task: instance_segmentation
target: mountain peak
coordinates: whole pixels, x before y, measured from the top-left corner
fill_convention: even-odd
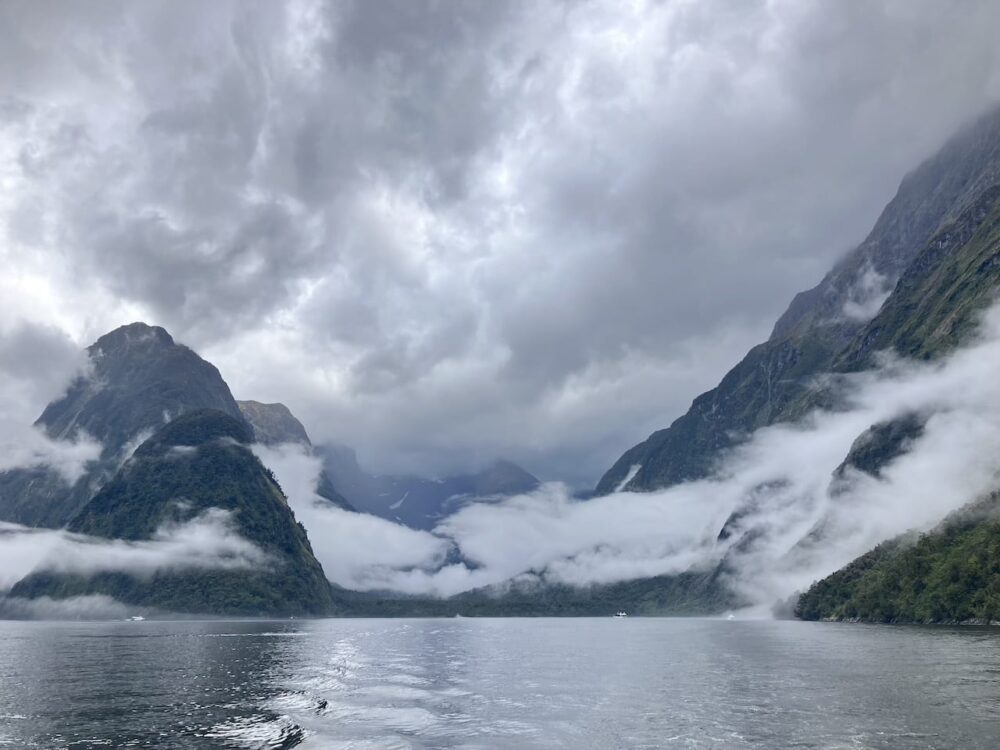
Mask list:
[[[98,351],[105,352],[132,348],[138,346],[154,346],[167,347],[175,345],[173,337],[163,328],[159,326],[152,326],[143,322],[134,322],[115,329],[100,337],[89,349],[93,354]]]
[[[87,473],[70,488],[57,477],[38,482],[33,472],[17,472],[7,477],[7,489],[0,496],[0,518],[21,523],[58,527],[63,526],[110,477],[141,441],[184,413],[205,409],[218,410],[241,424],[244,419],[229,389],[218,370],[187,347],[176,343],[165,329],[137,321],[107,333],[88,348],[91,367],[87,374],[76,379],[63,396],[47,405],[35,424],[53,439],[72,439],[84,433],[103,445],[99,460],[88,465]]]
[[[498,459],[473,477],[474,493],[482,496],[516,494],[531,491],[539,486],[539,480],[520,466],[506,459]]]
[[[244,418],[253,428],[257,442],[267,445],[275,445],[285,443],[297,443],[307,446],[312,445],[307,433],[301,423],[283,403],[264,403],[252,400],[242,400],[237,403]]]

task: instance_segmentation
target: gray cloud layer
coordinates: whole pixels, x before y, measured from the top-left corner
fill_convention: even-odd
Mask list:
[[[544,477],[589,483],[628,445],[668,422],[766,332],[792,293],[815,282],[838,255],[862,237],[902,175],[962,123],[1000,95],[999,7],[990,0],[846,2],[485,2],[183,3],[5,3],[0,9],[0,363],[5,372],[64,356],[64,339],[80,345],[128,319],[160,323],[218,364],[239,396],[288,402],[315,438],[353,443],[377,470],[451,471],[507,455]],[[16,348],[18,326],[31,326],[33,343]],[[5,403],[24,402],[17,386],[2,388]]]
[[[995,460],[1000,451],[1000,381],[994,376],[1000,359],[1000,305],[987,313],[980,338],[940,363],[918,363],[886,360],[878,370],[846,376],[840,383],[848,409],[836,412],[815,411],[797,425],[779,425],[758,430],[747,443],[730,453],[715,476],[652,493],[618,493],[585,501],[573,500],[564,485],[550,482],[535,492],[498,503],[468,504],[429,533],[410,530],[380,519],[335,509],[313,494],[320,464],[296,445],[255,449],[262,460],[275,471],[298,517],[306,526],[317,554],[331,580],[349,587],[444,595],[514,579],[538,578],[584,586],[713,567],[727,553],[732,554],[728,583],[765,611],[885,540],[912,529],[929,529],[948,513],[995,490],[1000,477]],[[835,471],[867,427],[916,413],[928,418],[923,433],[875,477],[852,469],[834,481]],[[750,510],[723,541],[717,541],[720,529],[733,512]],[[472,564],[444,563],[451,544]]]

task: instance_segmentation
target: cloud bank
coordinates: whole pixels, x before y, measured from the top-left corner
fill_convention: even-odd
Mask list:
[[[7,590],[31,572],[73,573],[87,575],[105,572],[123,572],[142,577],[152,575],[159,571],[212,568],[233,569],[263,567],[273,562],[269,555],[237,533],[232,527],[229,511],[211,509],[184,523],[167,525],[157,530],[152,539],[141,541],[110,540],[57,530],[32,529],[0,521],[0,591]]]
[[[823,385],[836,388],[848,407],[839,412],[815,411],[800,423],[763,428],[727,456],[716,476],[653,493],[619,493],[587,501],[574,500],[564,485],[549,483],[535,492],[498,503],[468,504],[430,533],[410,531],[385,521],[324,507],[312,493],[319,464],[296,448],[257,449],[258,455],[275,470],[331,579],[347,587],[443,595],[526,576],[576,585],[612,582],[713,566],[728,554],[731,565],[728,583],[753,603],[769,606],[836,569],[883,540],[911,529],[928,529],[953,510],[1000,486],[1000,378],[1000,305],[986,312],[979,338],[939,363],[918,363],[886,357],[877,370],[840,377]],[[834,482],[834,475],[856,439],[870,427],[916,413],[927,419],[923,432],[876,477],[850,468]],[[739,509],[742,517],[728,525],[726,540],[717,540],[725,522]]]
[[[50,327],[83,346],[121,323],[139,319],[162,325],[218,365],[244,397],[287,401],[315,439],[351,444],[377,473],[461,473],[505,455],[543,478],[588,485],[628,446],[668,423],[766,333],[788,299],[814,283],[869,227],[903,175],[959,126],[1000,96],[999,6],[990,0],[880,0],[869,2],[533,2],[429,3],[411,0],[250,2],[36,3],[15,1],[0,9],[0,319]],[[20,360],[0,349],[3,366]],[[18,400],[0,383],[4,402]]]

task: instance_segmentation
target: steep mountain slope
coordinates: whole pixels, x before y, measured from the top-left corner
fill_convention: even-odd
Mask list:
[[[72,488],[58,474],[43,468],[10,471],[0,474],[0,519],[33,526],[62,527],[112,475],[136,445],[173,418],[192,409],[211,408],[242,421],[241,412],[218,370],[185,346],[177,344],[164,329],[135,322],[104,335],[87,350],[92,367],[90,373],[76,380],[62,398],[48,405],[35,424],[53,439],[73,439],[83,432],[103,444],[101,455]]]
[[[474,474],[449,477],[437,480],[413,476],[369,475],[361,468],[353,451],[341,446],[325,446],[319,449],[324,459],[324,467],[334,486],[341,490],[353,506],[361,511],[417,529],[431,530],[444,518],[471,502],[486,502],[521,493],[531,492],[539,486],[539,480],[516,464],[501,460]]]
[[[932,236],[962,215],[1000,180],[1000,109],[996,109],[948,142],[939,153],[906,177],[865,241],[845,258],[816,287],[797,296],[775,326],[769,341],[757,346],[714,389],[696,398],[689,411],[666,429],[657,432],[625,453],[599,481],[596,492],[603,495],[620,488],[635,491],[647,491],[710,474],[720,453],[757,428],[799,416],[813,376],[845,364],[840,359],[850,346],[862,356],[864,345],[854,341],[914,259],[923,251],[930,262],[933,251],[925,251]],[[883,332],[877,339],[891,344]],[[942,311],[951,303],[941,299]]]
[[[176,418],[145,441],[115,475],[73,519],[68,530],[97,537],[135,542],[157,538],[158,534],[210,512],[225,511],[234,531],[255,545],[268,559],[253,567],[183,568],[184,560],[176,560],[151,575],[119,571],[94,574],[38,572],[17,583],[10,595],[29,598],[48,596],[58,599],[85,594],[106,594],[128,604],[178,612],[251,615],[321,614],[331,611],[330,588],[302,527],[297,522],[274,478],[247,447],[254,437],[246,423],[218,410],[194,410]]]
[[[834,367],[835,371],[849,371],[870,366],[877,351],[891,349],[900,355],[917,359],[930,359],[952,350],[970,334],[976,322],[976,315],[993,299],[1000,276],[1000,184],[988,188],[957,218],[943,227],[921,251],[902,275],[894,291],[877,314],[841,353]]]
[[[891,621],[932,622],[1000,619],[1000,495],[995,494],[949,517],[938,529],[920,538],[912,534],[888,541],[810,588],[800,599],[796,613],[804,619],[855,619],[883,622]],[[876,351],[886,347],[913,358],[928,359],[947,353],[971,333],[977,312],[996,299],[1000,286],[1000,187],[993,187],[961,217],[940,232],[909,267],[880,313],[845,351],[837,364],[846,369],[859,368],[870,362]],[[918,435],[924,426],[921,415],[912,415],[875,428],[853,447],[847,462],[873,474],[900,452],[902,443]]]
[[[927,360],[947,353],[974,332],[977,314],[994,300],[1000,287],[1000,188],[990,188],[960,216],[941,229],[911,263],[878,314],[849,342],[830,369],[845,372],[871,364],[878,352],[890,348],[900,355]],[[834,471],[828,493],[835,500],[842,495],[844,471],[849,467],[877,477],[888,463],[908,450],[910,443],[922,434],[927,415],[911,413],[890,421],[874,425],[858,436],[840,467]],[[766,511],[759,514],[752,501],[731,516],[719,537],[730,546],[724,564],[738,569],[743,548],[783,533]],[[831,398],[825,389],[813,389],[788,406],[792,416],[819,404],[830,405]],[[826,518],[795,546],[800,550],[822,542],[828,531]]]
[[[237,404],[243,417],[253,428],[256,441],[266,445],[276,445],[286,443],[297,443],[311,447],[311,442],[303,425],[283,403],[263,403],[251,400],[241,400]]]
[[[974,333],[979,312],[995,300],[1000,286],[1000,109],[951,141],[942,151],[906,179],[867,240],[825,278],[818,288],[799,296],[776,326],[771,340],[753,349],[723,380],[719,387],[695,400],[691,410],[672,425],[626,453],[600,483],[599,490],[609,492],[623,485],[629,490],[649,490],[710,473],[722,452],[759,427],[798,419],[815,407],[840,408],[837,391],[815,381],[816,374],[854,372],[872,367],[883,350],[914,359],[932,359],[948,353]],[[873,427],[857,439],[841,468],[834,472],[828,492],[834,500],[842,493],[841,476],[848,466],[877,477],[885,465],[906,450],[922,432],[927,415],[911,414]],[[721,565],[739,571],[744,554],[781,533],[766,509],[760,512],[751,496],[736,510],[719,533]],[[822,520],[788,554],[825,542],[828,522]],[[705,611],[711,611],[719,596],[714,592],[704,600]],[[877,289],[891,280],[888,297]]]
[[[311,453],[315,453],[312,443],[303,425],[283,403],[263,403],[255,401],[239,401],[238,405],[243,416],[253,429],[256,442],[269,446],[274,446],[291,443],[299,444]],[[316,493],[336,506],[353,512],[356,508],[333,486],[328,473],[324,467],[318,478]]]
[[[802,619],[843,619],[876,622],[994,622],[1000,620],[1000,494],[995,494],[952,515],[936,529],[925,535],[910,534],[885,542],[840,570],[813,585],[798,601],[795,614]]]

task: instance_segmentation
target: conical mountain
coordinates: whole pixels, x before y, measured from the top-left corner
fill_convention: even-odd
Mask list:
[[[164,329],[138,322],[121,327],[99,338],[88,350],[90,371],[73,382],[64,396],[48,405],[35,424],[51,438],[59,440],[73,439],[84,434],[102,443],[101,456],[72,487],[56,473],[45,468],[21,469],[0,473],[0,519],[35,526],[61,527],[68,523],[73,516],[114,473],[135,446],[175,417],[194,409],[211,408],[242,421],[241,411],[218,370],[187,347],[176,343]]]
[[[195,567],[183,557],[160,560],[154,571],[132,569],[127,561],[118,569],[104,569],[99,572],[35,572],[15,586],[10,596],[32,598],[47,596],[56,599],[100,593],[132,605],[174,612],[243,615],[315,615],[331,611],[330,587],[314,555],[304,528],[298,523],[273,475],[248,448],[254,436],[244,421],[216,410],[194,410],[179,416],[142,443],[116,474],[74,517],[68,530],[96,537],[133,542],[140,551],[142,543],[183,536],[186,524],[212,517],[217,526],[253,545],[250,563],[234,561],[231,554],[220,554],[217,560],[200,560]]]
[[[155,430],[187,410],[199,408],[215,409],[241,420],[243,415],[217,368],[184,345],[177,344],[165,329],[143,323],[131,323],[100,337],[87,351],[94,370],[89,376],[77,380],[63,398],[48,405],[36,423],[55,439],[71,438],[82,430],[103,443],[106,456],[130,442],[145,430]]]

